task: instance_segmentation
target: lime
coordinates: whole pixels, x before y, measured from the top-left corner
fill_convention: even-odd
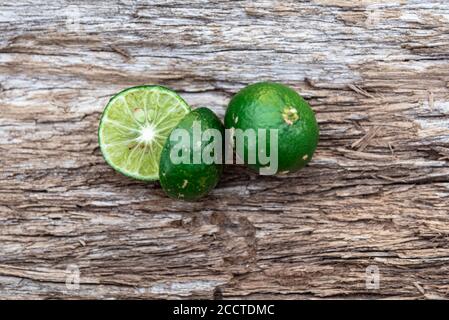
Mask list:
[[[271,152],[277,147],[277,172],[284,173],[296,171],[305,166],[311,159],[319,141],[319,128],[314,114],[308,103],[295,91],[289,87],[278,83],[266,82],[260,82],[245,87],[234,96],[228,106],[225,116],[225,127],[229,129],[254,130],[256,138],[256,143],[249,143],[246,139],[240,151],[236,149],[237,154],[249,167],[259,171],[267,165],[259,160],[259,148],[265,148]],[[273,145],[268,137],[270,128],[277,131],[277,141]],[[262,140],[258,129],[266,129],[264,140]],[[254,163],[249,163],[249,154],[256,154]]]
[[[98,134],[100,149],[107,163],[117,171],[127,176],[141,180],[150,181],[158,179],[160,154],[164,144],[172,129],[184,116],[190,112],[190,108],[180,96],[171,90],[160,86],[148,86],[130,87],[113,96],[105,108],[100,122]]]
[[[210,192],[215,187],[218,182],[222,172],[224,127],[218,117],[208,108],[199,108],[194,110],[184,117],[173,130],[170,137],[166,142],[162,151],[160,162],[160,183],[164,191],[172,198],[190,200],[196,200]],[[199,136],[194,133],[199,131]]]

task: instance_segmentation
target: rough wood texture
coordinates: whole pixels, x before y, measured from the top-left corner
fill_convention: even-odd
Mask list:
[[[0,299],[21,298],[315,298],[319,297],[418,298],[449,298],[449,3],[444,0],[382,0],[246,1],[61,1],[50,4],[46,1],[2,0],[0,9]],[[193,106],[211,106],[222,118],[228,99],[244,85],[261,80],[281,81],[296,88],[310,101],[321,126],[321,140],[315,157],[307,169],[285,176],[260,177],[237,165],[228,167],[221,182],[209,197],[197,203],[177,202],[165,197],[158,184],[143,184],[117,174],[105,164],[99,152],[96,133],[99,116],[110,95],[127,86],[154,82],[175,88]],[[365,269],[371,264],[380,268],[380,289],[367,289]],[[66,277],[79,267],[81,284],[79,288],[66,287]]]

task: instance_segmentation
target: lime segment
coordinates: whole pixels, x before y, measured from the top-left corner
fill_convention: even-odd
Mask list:
[[[190,108],[180,96],[171,90],[160,86],[140,86],[127,89],[117,94],[110,100],[103,113],[99,128],[99,143],[101,151],[107,163],[122,174],[136,179],[150,181],[159,179],[159,162],[162,148],[171,131],[185,115],[190,112]]]

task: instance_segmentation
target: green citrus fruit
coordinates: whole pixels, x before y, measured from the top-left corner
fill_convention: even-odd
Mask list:
[[[244,131],[248,129],[256,130],[256,143],[250,144],[246,139],[242,147],[244,154],[236,150],[239,157],[253,169],[258,170],[266,166],[266,162],[261,164],[258,151],[259,144],[268,151],[277,146],[278,162],[277,171],[282,173],[293,172],[305,166],[311,159],[319,141],[319,128],[314,114],[308,103],[295,91],[289,87],[281,84],[268,82],[260,82],[246,87],[239,91],[231,100],[226,111],[224,124],[226,128],[240,129]],[[258,129],[277,129],[278,139],[276,145],[270,145],[269,131],[267,131],[265,144],[261,142]],[[256,162],[248,163],[249,153],[256,153]]]
[[[158,179],[160,154],[163,146],[172,129],[184,116],[190,112],[190,108],[184,100],[172,90],[159,86],[139,86],[126,89],[113,96],[105,108],[100,122],[98,134],[100,149],[107,163],[117,171],[127,176],[141,180],[150,181]]]
[[[160,183],[164,191],[172,198],[190,200],[196,200],[210,192],[215,187],[218,182],[222,172],[224,127],[218,117],[210,110],[206,108],[199,108],[192,111],[181,120],[173,130],[170,137],[166,142],[162,151],[160,162]],[[206,132],[214,132],[216,136],[210,135],[206,136]],[[202,140],[200,134],[204,134]]]

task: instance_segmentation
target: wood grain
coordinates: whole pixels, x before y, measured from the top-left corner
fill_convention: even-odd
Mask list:
[[[443,0],[352,1],[334,0],[296,1],[58,1],[3,0],[0,5],[0,299],[27,298],[353,298],[449,298],[449,4]],[[306,170],[283,176],[258,176],[239,166],[228,166],[223,179],[210,196],[194,204],[167,199],[158,185],[135,182],[114,172],[103,161],[98,148],[96,131],[101,111],[111,95],[127,86],[150,83],[162,84],[177,90],[193,106],[210,106],[222,118],[229,98],[246,84],[264,80],[279,81],[293,86],[308,100],[315,111],[322,131],[317,153]],[[366,287],[366,267],[376,265],[380,273],[380,289]],[[80,270],[80,288],[65,286],[73,268]]]

